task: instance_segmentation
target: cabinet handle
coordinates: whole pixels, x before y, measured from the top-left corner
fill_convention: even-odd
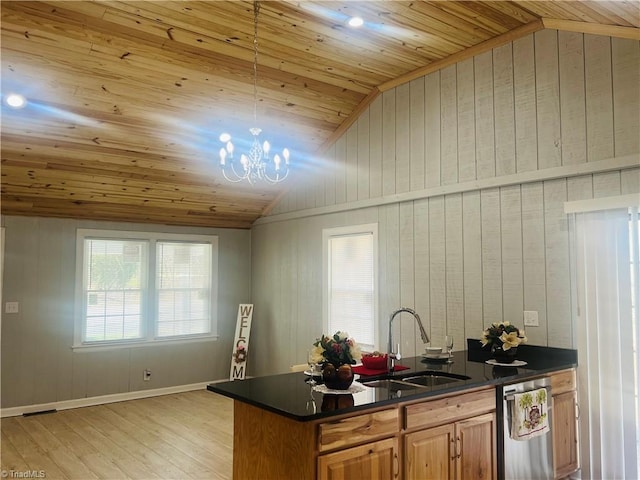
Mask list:
[[[580,412],[581,414],[579,403],[577,402],[575,402],[576,415],[576,419],[580,419]]]
[[[461,456],[461,440],[459,436],[456,439],[456,454],[457,452],[456,458],[460,458]],[[460,445],[460,448],[458,448],[458,445]]]
[[[453,438],[451,440],[450,452],[450,456],[451,460],[455,460],[456,458],[456,440],[457,439]]]
[[[398,454],[396,453],[394,453],[394,478],[398,478],[399,474],[399,463]]]

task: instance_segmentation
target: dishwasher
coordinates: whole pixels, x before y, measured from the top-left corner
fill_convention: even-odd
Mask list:
[[[498,440],[502,455],[498,467],[498,478],[504,480],[542,480],[554,478],[553,457],[553,434],[551,430],[552,422],[552,410],[550,384],[550,378],[540,378],[524,382],[504,385],[499,390],[500,404],[502,411],[500,416],[502,423]],[[514,415],[518,415],[514,423]]]

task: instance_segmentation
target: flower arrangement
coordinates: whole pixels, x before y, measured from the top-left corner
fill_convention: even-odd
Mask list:
[[[318,364],[322,364],[329,363],[337,367],[343,364],[355,364],[357,360],[361,359],[362,355],[358,345],[353,338],[350,338],[347,332],[338,331],[332,336],[327,336],[323,334],[314,344],[314,348],[312,352],[311,360]]]
[[[481,342],[484,347],[500,347],[505,351],[517,347],[522,343],[526,343],[527,340],[525,335],[516,327],[512,325],[507,321],[497,323],[492,323],[490,327],[483,331]]]

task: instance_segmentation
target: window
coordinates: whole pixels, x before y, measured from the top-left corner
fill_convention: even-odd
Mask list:
[[[345,331],[356,340],[363,350],[376,350],[378,341],[377,318],[377,224],[328,229],[323,230],[324,287],[323,304],[324,327],[328,335],[338,331]]]
[[[216,335],[217,273],[217,236],[164,234],[159,233],[86,230],[80,229],[77,234],[77,314],[75,346],[109,345],[208,337]]]

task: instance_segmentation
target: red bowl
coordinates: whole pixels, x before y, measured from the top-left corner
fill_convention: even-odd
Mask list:
[[[387,354],[380,356],[363,355],[361,360],[364,367],[373,370],[377,370],[386,369],[387,365]]]

